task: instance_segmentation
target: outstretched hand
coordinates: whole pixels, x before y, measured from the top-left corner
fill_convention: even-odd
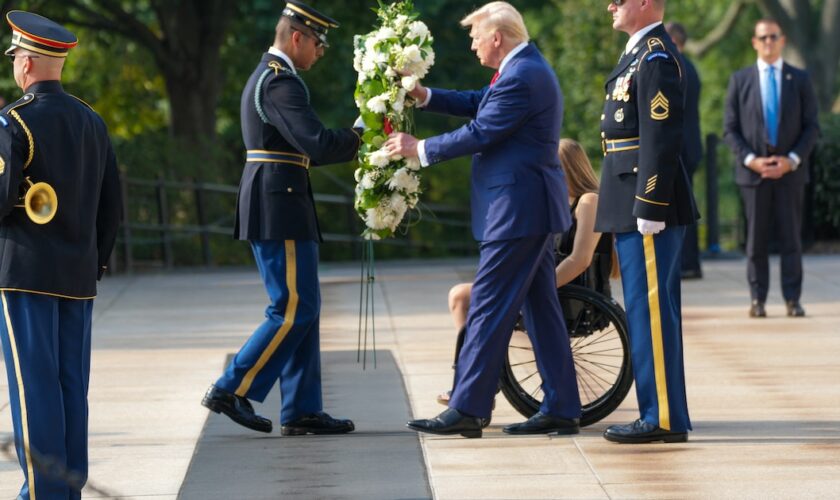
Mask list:
[[[387,141],[383,145],[383,149],[391,156],[401,156],[407,158],[413,158],[418,157],[418,139],[411,135],[404,133],[398,132],[396,133],[392,133]]]

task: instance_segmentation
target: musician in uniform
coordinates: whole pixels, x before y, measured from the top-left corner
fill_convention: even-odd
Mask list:
[[[10,11],[6,17],[12,29],[12,44],[5,54],[13,59],[15,81],[25,94],[0,112],[0,237],[0,297],[3,319],[0,330],[8,379],[16,449],[25,478],[18,499],[79,499],[88,471],[87,437],[88,419],[87,397],[90,367],[92,311],[97,279],[102,276],[114,245],[121,216],[121,197],[116,161],[103,119],[87,105],[64,91],[60,82],[64,61],[78,40],[72,33],[49,19],[24,11]]]
[[[688,178],[680,159],[682,141],[685,80],[677,50],[662,25],[666,0],[612,0],[608,8],[613,17],[613,28],[628,33],[630,38],[617,66],[607,79],[604,112],[602,116],[602,141],[604,157],[595,231],[615,233],[629,327],[631,353],[641,418],[630,424],[610,426],[605,433],[605,439],[621,443],[672,442],[686,441],[690,425],[685,392],[681,326],[680,281],[681,247],[686,225],[694,223],[698,216]]]
[[[327,129],[313,110],[307,86],[298,74],[298,70],[308,70],[325,53],[328,29],[339,27],[336,21],[300,2],[288,1],[277,24],[274,44],[263,57],[245,86],[241,102],[241,122],[247,157],[239,189],[235,228],[235,238],[249,241],[270,300],[263,322],[251,336],[216,382],[208,390],[201,404],[215,412],[223,413],[239,424],[259,432],[272,432],[272,421],[255,413],[250,400],[262,402],[279,379],[282,402],[280,417],[282,435],[350,433],[354,428],[353,421],[334,418],[323,412],[320,369],[319,334],[320,296],[318,274],[318,246],[321,238],[308,171],[309,167],[351,161],[357,153],[360,143],[358,132],[353,129]]]

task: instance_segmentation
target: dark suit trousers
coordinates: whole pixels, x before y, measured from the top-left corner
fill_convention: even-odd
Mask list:
[[[508,346],[518,315],[522,311],[530,339],[534,348],[538,370],[542,378],[544,396],[540,411],[546,414],[567,418],[580,418],[581,408],[569,338],[557,296],[553,251],[553,235],[541,235],[508,240],[482,242],[480,246],[480,261],[472,292],[465,339],[456,367],[456,380],[449,406],[467,414],[479,417],[489,417]]]
[[[740,186],[745,211],[747,226],[747,239],[746,250],[748,261],[747,274],[752,300],[766,301],[769,285],[768,247],[771,225],[775,222],[777,232],[781,262],[781,272],[782,292],[785,301],[799,301],[803,279],[801,230],[804,188],[802,184],[783,183],[773,180],[764,180],[757,186]]]

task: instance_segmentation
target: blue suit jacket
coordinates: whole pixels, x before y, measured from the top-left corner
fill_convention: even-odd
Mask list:
[[[430,111],[471,118],[469,123],[459,129],[425,140],[425,150],[428,161],[432,164],[469,154],[473,155],[471,182],[471,210],[473,235],[477,241],[497,241],[566,231],[571,224],[566,183],[557,153],[563,114],[563,101],[556,75],[535,46],[529,45],[510,60],[493,86],[476,91],[454,91],[433,89],[431,99],[426,109]]]

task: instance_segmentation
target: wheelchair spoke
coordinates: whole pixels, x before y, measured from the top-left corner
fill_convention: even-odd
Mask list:
[[[536,375],[540,374],[539,373],[538,371],[535,371],[523,379],[517,379],[517,380],[520,384],[520,385]]]
[[[513,364],[510,364],[511,367],[517,367],[530,364],[536,363],[536,362],[535,358],[534,360],[526,361]]]
[[[599,386],[599,388],[603,390],[604,386],[599,383],[600,380],[602,382],[608,387],[612,386],[612,383],[601,377],[590,370],[582,366],[575,368],[581,368],[581,371],[585,372],[589,376],[591,380]]]

